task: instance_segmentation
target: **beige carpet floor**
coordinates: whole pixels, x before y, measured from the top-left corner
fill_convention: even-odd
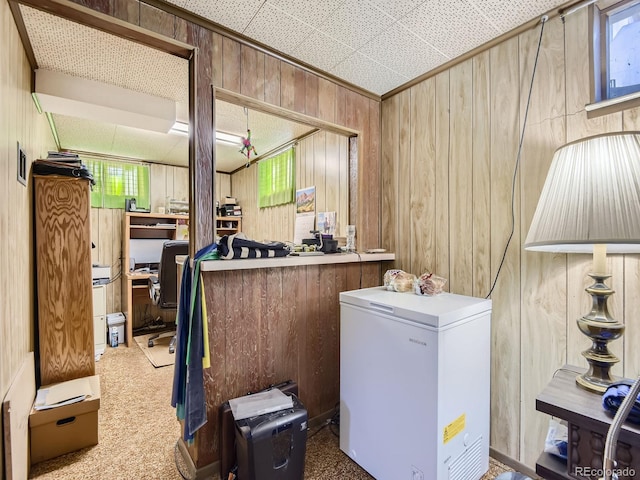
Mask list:
[[[129,348],[123,346],[108,348],[96,366],[96,373],[100,375],[102,394],[99,415],[99,444],[32,466],[29,478],[47,480],[87,480],[100,479],[121,480],[138,479],[161,480],[183,479],[176,466],[174,447],[180,435],[180,429],[170,402],[173,366],[154,368],[140,349],[135,345]],[[305,480],[345,479],[354,480],[367,480],[372,478],[339,450],[338,438],[326,427],[308,439],[305,472]],[[508,469],[491,458],[490,469],[482,480],[490,480]]]

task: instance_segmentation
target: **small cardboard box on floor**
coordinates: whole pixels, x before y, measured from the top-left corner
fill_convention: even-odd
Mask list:
[[[98,411],[100,404],[100,388],[99,375],[86,377],[90,386],[91,394],[82,401],[44,410],[36,410],[32,408],[29,418],[31,464],[33,464],[59,456],[98,443]],[[57,384],[63,386],[71,384],[74,380]],[[47,386],[43,386],[40,390],[50,388]]]

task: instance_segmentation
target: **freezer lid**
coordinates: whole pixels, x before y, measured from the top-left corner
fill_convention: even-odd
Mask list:
[[[401,293],[387,290],[383,287],[373,287],[365,289],[341,292],[340,297],[341,304],[353,305],[405,319],[436,327],[441,327],[475,315],[491,311],[491,300],[448,293],[444,293],[434,296],[417,295],[411,292]]]

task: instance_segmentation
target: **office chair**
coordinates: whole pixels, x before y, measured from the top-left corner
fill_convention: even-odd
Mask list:
[[[181,255],[188,255],[188,241],[166,241],[163,246],[157,276],[150,276],[148,282],[150,296],[153,304],[163,309],[177,309],[178,286],[176,256]],[[172,335],[173,337],[169,345],[169,353],[175,353],[175,346],[176,340],[175,331],[154,335],[148,339],[148,346],[153,348],[155,340]]]

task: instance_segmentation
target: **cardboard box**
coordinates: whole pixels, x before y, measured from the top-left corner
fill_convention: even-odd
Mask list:
[[[98,443],[98,411],[100,404],[100,387],[99,376],[88,377],[91,387],[92,395],[83,401],[45,410],[31,410],[29,417],[31,463],[33,464]]]

